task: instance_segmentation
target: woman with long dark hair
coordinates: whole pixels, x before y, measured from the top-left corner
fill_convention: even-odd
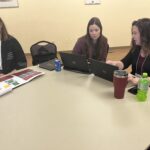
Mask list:
[[[8,34],[6,27],[2,19],[0,17],[0,76],[3,76],[1,75],[6,74],[16,69],[26,68],[27,64],[26,58],[21,46],[17,40],[12,36]]]
[[[133,22],[132,25],[132,37],[131,48],[129,52],[122,60],[118,61],[114,61],[108,60],[107,63],[118,66],[120,70],[121,69],[125,69],[129,67],[131,65],[132,68],[131,73],[132,74],[136,76],[129,76],[129,82],[130,80],[133,84],[137,84],[140,76],[141,76],[143,72],[147,72],[149,77],[150,77],[150,18],[141,18],[143,19],[138,19],[138,20]]]
[[[86,35],[83,36],[79,38],[75,45],[73,49],[73,53],[77,54],[84,55],[88,58],[87,59],[91,58],[96,59],[102,61],[106,61],[107,56],[108,52],[109,46],[107,42],[107,38],[102,34],[102,25],[99,19],[100,18],[94,17],[90,19],[87,26],[87,31]]]

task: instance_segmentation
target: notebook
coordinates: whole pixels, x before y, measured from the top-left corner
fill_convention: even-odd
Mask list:
[[[47,61],[39,64],[39,67],[42,68],[52,71],[53,70],[55,70],[55,59],[53,59],[48,61]]]
[[[109,81],[113,81],[113,76],[114,70],[118,70],[118,68],[119,67],[115,66],[112,65],[104,63],[106,62],[97,61],[99,60],[90,59],[90,64],[91,62],[90,69],[91,67],[91,72],[97,76],[98,76],[104,79]]]
[[[87,60],[86,57],[86,56],[75,54],[63,52],[60,52],[60,55],[64,68],[65,69],[77,72],[86,73],[90,73],[89,69],[89,65]]]

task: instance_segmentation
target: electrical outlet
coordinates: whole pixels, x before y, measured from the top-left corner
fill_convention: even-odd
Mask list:
[[[87,5],[91,5],[100,4],[100,0],[85,0],[85,4]]]

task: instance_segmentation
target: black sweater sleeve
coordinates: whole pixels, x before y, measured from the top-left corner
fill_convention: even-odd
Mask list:
[[[2,64],[3,68],[2,73],[6,74],[10,72],[15,69],[21,69],[26,67],[27,65],[27,63],[25,55],[20,44],[19,43],[14,37],[10,36],[9,37],[7,40],[3,41],[2,42],[2,52],[1,50],[2,58]]]
[[[25,55],[21,46],[19,42],[14,38],[12,40],[13,45],[12,43],[13,47],[13,48],[15,56],[16,68],[14,69],[21,69],[27,67],[27,63]]]
[[[122,69],[125,69],[129,67],[132,63],[132,52],[130,50],[127,55],[122,59],[121,58],[121,62],[124,64],[124,68]]]
[[[129,67],[131,65],[132,68],[131,73],[133,74],[137,73],[140,74],[140,71],[139,73],[136,67],[138,58],[140,53],[141,47],[142,46],[137,46],[135,47],[133,48],[135,49],[130,50],[126,56],[121,60],[124,65],[124,68],[122,69],[125,69]],[[144,66],[143,71],[148,71],[146,70],[148,69],[145,70],[145,67],[149,66],[149,63],[147,66],[147,63],[148,59],[145,64],[144,62]]]

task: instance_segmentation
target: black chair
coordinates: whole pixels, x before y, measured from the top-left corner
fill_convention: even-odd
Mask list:
[[[46,61],[56,58],[57,58],[57,48],[55,44],[47,41],[40,41],[36,43],[31,46],[30,50],[32,58],[32,64],[35,65],[39,64]]]

